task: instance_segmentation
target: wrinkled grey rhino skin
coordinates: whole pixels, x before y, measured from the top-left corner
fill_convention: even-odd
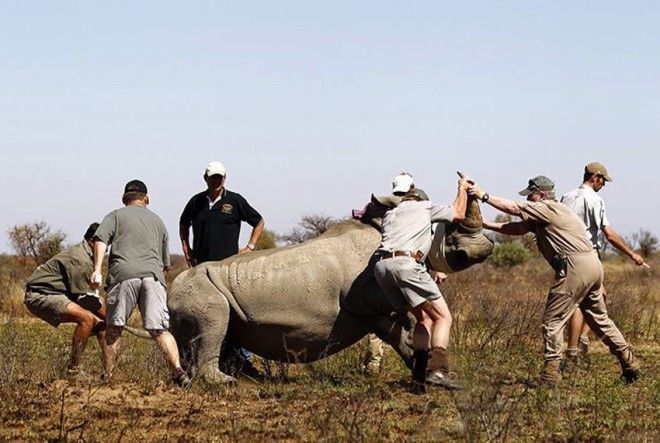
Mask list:
[[[183,272],[174,281],[168,296],[172,332],[183,355],[187,356],[191,370],[212,383],[234,380],[219,370],[219,350],[226,335],[235,343],[264,358],[291,363],[310,362],[333,354],[353,344],[372,331],[394,348],[409,366],[412,352],[408,333],[400,322],[395,321],[392,310],[373,277],[374,253],[380,241],[380,233],[374,227],[356,220],[349,220],[336,225],[321,236],[302,244],[234,256],[219,262],[208,262]]]

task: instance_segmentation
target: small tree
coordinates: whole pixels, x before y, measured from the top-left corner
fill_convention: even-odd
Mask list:
[[[325,215],[315,214],[303,216],[298,224],[290,231],[280,236],[279,239],[289,244],[301,243],[319,236],[325,232],[331,227],[341,221]]]
[[[260,250],[276,248],[277,246],[276,241],[277,243],[277,235],[275,232],[268,230],[264,230],[264,231],[257,242],[255,246],[255,250]]]
[[[61,251],[63,248],[66,235],[60,231],[51,231],[50,226],[45,222],[41,221],[26,224],[16,225],[8,231],[10,241],[13,248],[18,256],[33,259],[38,264],[44,263],[50,258]]]
[[[641,255],[646,258],[651,256],[658,248],[658,238],[649,231],[641,228],[632,234],[633,245],[636,244]]]
[[[524,245],[516,241],[505,243],[497,244],[492,255],[489,257],[489,261],[494,265],[498,267],[510,267],[524,263],[531,258],[532,254]]]

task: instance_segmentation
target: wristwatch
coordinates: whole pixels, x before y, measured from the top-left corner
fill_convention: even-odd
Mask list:
[[[484,193],[481,198],[482,202],[485,203],[489,200],[490,196],[488,193]]]
[[[247,246],[248,249],[253,250],[255,249],[255,244],[251,243],[250,242]]]

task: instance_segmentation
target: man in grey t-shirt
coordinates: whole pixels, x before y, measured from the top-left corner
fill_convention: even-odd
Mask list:
[[[113,373],[121,334],[134,308],[138,304],[143,320],[143,325],[159,346],[172,370],[172,380],[180,386],[185,387],[190,384],[190,380],[181,366],[176,342],[169,332],[169,313],[167,309],[164,272],[170,265],[167,231],[161,219],[147,208],[149,201],[146,184],[139,180],[132,180],[126,184],[122,200],[125,207],[110,212],[103,220],[95,233],[94,258],[94,271],[89,278],[92,284],[98,286],[102,280],[101,268],[108,243],[112,245],[109,261],[109,273],[107,281],[107,308],[106,321],[108,328],[106,339],[109,350],[105,368],[105,379],[110,379]]]
[[[449,335],[452,319],[447,305],[437,285],[423,264],[432,244],[432,223],[437,222],[447,223],[462,221],[465,216],[467,197],[468,177],[460,178],[458,193],[452,206],[441,206],[429,201],[423,190],[415,187],[405,194],[402,203],[387,212],[382,224],[382,240],[377,252],[381,259],[375,266],[374,275],[381,288],[393,306],[398,309],[410,309],[417,321],[413,335],[414,360],[413,365],[413,385],[417,391],[424,392],[427,383],[450,389],[457,389],[461,386],[449,376],[449,358],[448,353]],[[427,368],[429,360],[429,343],[431,348],[431,359],[438,366],[427,375]]]

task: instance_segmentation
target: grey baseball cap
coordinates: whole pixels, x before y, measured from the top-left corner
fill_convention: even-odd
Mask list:
[[[522,196],[526,196],[538,191],[550,191],[554,190],[554,182],[550,178],[540,175],[533,178],[528,181],[528,186],[524,189],[518,193]]]
[[[404,198],[413,197],[417,198],[419,200],[429,200],[429,198],[427,194],[420,188],[411,188],[404,196]]]

